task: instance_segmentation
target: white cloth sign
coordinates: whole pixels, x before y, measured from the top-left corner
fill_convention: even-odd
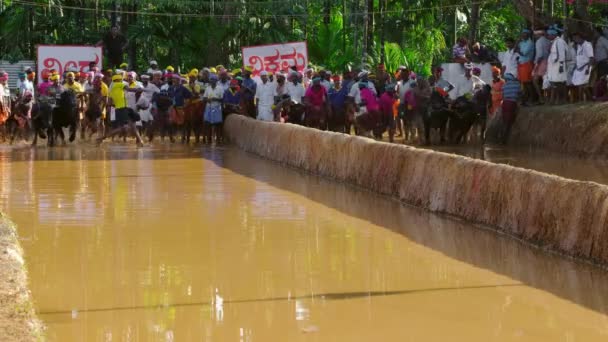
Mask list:
[[[88,46],[58,45],[37,45],[38,52],[37,57],[37,72],[39,84],[42,82],[42,76],[43,72],[48,72],[54,68],[61,76],[66,71],[72,68],[79,72],[85,72],[89,71],[89,63],[95,62],[100,71],[102,66],[103,52],[102,47]]]
[[[242,54],[244,67],[249,66],[253,67],[253,77],[258,76],[261,71],[265,71],[274,73],[287,70],[294,66],[301,72],[305,69],[308,64],[308,54],[306,42],[290,42],[290,43],[263,45],[259,46],[243,47]]]

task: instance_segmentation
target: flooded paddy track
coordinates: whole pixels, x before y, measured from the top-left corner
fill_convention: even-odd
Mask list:
[[[601,158],[588,158],[578,157],[563,153],[545,151],[538,149],[507,146],[454,145],[449,146],[415,147],[422,148],[428,148],[433,150],[465,156],[490,162],[509,165],[551,174],[570,179],[595,182],[601,184],[608,184],[608,161]]]
[[[120,147],[70,148],[0,151],[0,207],[17,223],[29,270],[33,296],[50,341],[121,340],[130,341],[370,341],[374,340],[425,341],[604,341],[608,336],[608,276],[604,271],[534,250],[508,238],[390,200],[382,196],[283,167],[230,147],[218,148],[157,147],[140,149]]]

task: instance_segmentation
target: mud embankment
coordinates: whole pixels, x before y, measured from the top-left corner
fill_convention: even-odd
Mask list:
[[[225,130],[230,141],[245,150],[278,162],[394,197],[406,203],[433,211],[449,214],[472,222],[489,226],[543,248],[608,266],[608,187],[597,183],[576,181],[529,170],[487,162],[450,154],[418,149],[402,145],[377,142],[369,139],[316,130],[294,125],[260,122],[237,115],[230,115],[226,121]]]
[[[513,127],[509,143],[524,146],[530,146],[587,157],[608,157],[608,102],[602,103],[578,104],[559,106],[541,106],[522,108]]]
[[[24,262],[22,250],[19,244],[15,227],[4,215],[0,213],[0,340],[4,342],[15,341],[43,341],[42,326],[36,317],[34,308],[28,287],[27,274]]]

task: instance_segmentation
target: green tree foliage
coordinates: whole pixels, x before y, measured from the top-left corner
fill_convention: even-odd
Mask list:
[[[504,49],[504,37],[516,36],[520,29],[535,20],[525,13],[537,13],[542,9],[522,11],[523,6],[531,6],[523,0],[477,0],[474,7],[472,0],[224,0],[0,0],[0,58],[7,59],[35,58],[37,44],[96,44],[115,21],[132,44],[129,53],[131,62],[142,68],[152,59],[184,69],[195,66],[222,64],[233,67],[242,65],[240,53],[243,46],[292,41],[307,40],[311,63],[339,71],[349,65],[356,67],[363,64],[372,67],[381,62],[385,63],[389,72],[393,72],[399,65],[405,65],[420,73],[429,73],[432,65],[446,60],[457,36],[470,37],[471,28],[477,27],[475,36],[489,47],[497,51]],[[589,18],[602,18],[602,5],[594,3],[585,15]],[[578,7],[569,7],[565,12],[556,1],[555,15],[581,12]],[[479,8],[479,16],[471,14],[473,7]],[[543,5],[545,18],[549,5]],[[478,17],[477,26],[471,21]]]

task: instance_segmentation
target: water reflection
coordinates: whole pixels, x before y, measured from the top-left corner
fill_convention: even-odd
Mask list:
[[[495,163],[505,164],[557,175],[563,177],[578,180],[596,182],[602,184],[608,184],[608,161],[602,159],[582,158],[575,156],[546,151],[530,148],[495,146],[476,146],[462,145],[460,146],[434,146],[432,149],[444,152],[462,155]]]
[[[52,150],[0,151],[0,205],[19,225],[37,307],[49,328],[48,339],[59,341],[107,340],[134,341],[233,341],[295,341],[446,340],[480,341],[521,340],[604,340],[608,335],[606,274],[596,269],[540,253],[490,233],[388,200],[369,193],[281,167],[231,148],[215,149],[162,146],[140,150],[121,146],[103,149],[69,148]]]

